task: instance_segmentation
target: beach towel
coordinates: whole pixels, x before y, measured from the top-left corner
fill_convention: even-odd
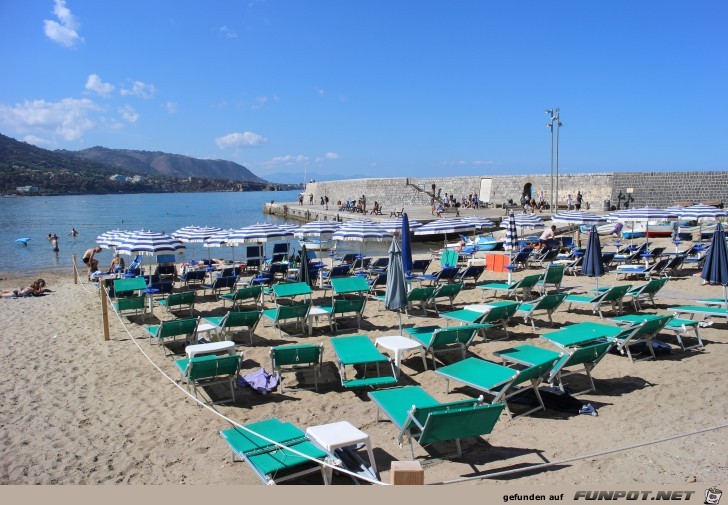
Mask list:
[[[280,373],[269,373],[263,367],[260,370],[243,376],[237,379],[237,385],[240,387],[249,387],[261,394],[265,395],[270,392],[275,391],[280,381]]]

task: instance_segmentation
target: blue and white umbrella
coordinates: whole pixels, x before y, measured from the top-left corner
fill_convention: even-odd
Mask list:
[[[378,224],[381,228],[391,233],[401,232],[403,220],[403,218],[395,218],[384,221]],[[415,220],[409,220],[409,229],[412,230],[417,229],[423,226],[423,223]]]
[[[293,232],[272,224],[266,223],[260,223],[232,231],[228,238],[228,242],[236,244],[266,242],[285,241],[293,237]]]
[[[534,215],[526,214],[517,214],[511,213],[508,217],[513,216],[517,228],[539,228],[544,227],[544,221],[539,217]],[[500,228],[508,228],[508,222],[503,220],[500,224]]]
[[[647,233],[649,230],[649,221],[664,220],[671,218],[671,213],[663,209],[647,206],[645,207],[621,210],[608,215],[607,218],[611,220],[615,220],[621,222],[629,222],[633,223],[638,222],[645,223],[646,228],[645,237],[647,242]],[[634,224],[631,228],[634,229]]]
[[[493,228],[497,228],[497,225],[492,221],[488,219],[478,216],[467,216],[462,218],[462,221],[473,224],[476,229]]]
[[[593,213],[575,210],[554,214],[552,217],[552,222],[557,223],[580,225],[586,224],[587,225],[594,225],[605,224],[607,220],[604,216],[600,216]]]
[[[182,251],[186,248],[182,242],[164,233],[141,230],[132,232],[127,236],[123,240],[116,248],[117,252],[133,255],[137,254],[146,255],[151,255],[175,253],[178,251]]]
[[[715,231],[712,238],[710,248],[707,254],[701,274],[702,278],[709,283],[723,285],[724,293],[725,306],[728,307],[728,253],[726,245],[726,237],[721,223],[717,223]]]
[[[232,259],[234,262],[234,254],[235,244],[229,243],[229,238],[230,234],[235,231],[232,229],[225,229],[227,230],[222,230],[216,233],[207,239],[203,243],[203,247],[209,248],[224,247],[231,247],[232,255]]]
[[[192,257],[195,253],[194,246],[195,243],[203,243],[212,236],[223,230],[218,227],[201,227],[194,225],[190,225],[177,230],[171,234],[171,237],[175,238],[184,243],[193,243]]]
[[[445,238],[444,239],[445,249],[447,249],[447,234],[454,234],[459,235],[463,233],[472,231],[475,229],[475,225],[461,219],[441,218],[425,224],[414,231],[414,234],[419,236],[424,235],[438,235],[443,234]],[[445,256],[445,250],[443,253],[443,259]]]
[[[699,221],[708,219],[715,220],[728,215],[728,211],[727,210],[707,205],[700,204],[694,205],[684,208],[678,215],[681,220],[687,220],[685,221],[695,220]]]
[[[515,216],[513,212],[510,212],[508,221],[506,221],[506,230],[504,244],[504,249],[509,251],[509,266],[511,266],[513,253],[518,247],[518,236]],[[512,281],[512,268],[508,268],[508,284],[510,285]]]
[[[334,221],[325,221],[313,221],[305,224],[293,230],[294,236],[298,238],[309,237],[326,237],[332,235],[341,227],[341,223]]]
[[[364,243],[372,241],[379,242],[393,238],[393,234],[379,227],[375,222],[360,220],[356,221],[350,221],[345,223],[332,235],[332,239],[336,241],[349,241],[360,242],[360,255],[364,257]]]
[[[109,249],[117,246],[122,243],[123,239],[131,233],[127,230],[120,230],[118,229],[105,232],[100,235],[96,238],[97,243],[100,247]]]
[[[582,273],[586,276],[593,276],[596,280],[596,287],[598,290],[598,278],[604,275],[605,271],[602,259],[601,246],[599,236],[595,225],[593,225],[589,237],[586,250],[584,256],[582,266]]]

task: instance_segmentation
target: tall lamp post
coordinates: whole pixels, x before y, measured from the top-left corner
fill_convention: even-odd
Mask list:
[[[550,206],[552,214],[558,210],[559,175],[559,157],[558,153],[559,137],[559,128],[564,125],[560,121],[560,108],[546,109],[546,113],[549,115],[550,119],[546,126],[549,127],[551,134],[551,151],[550,155],[551,183],[551,199]],[[555,193],[554,190],[554,126],[556,126],[556,151],[555,164],[556,168],[555,172],[556,176]]]

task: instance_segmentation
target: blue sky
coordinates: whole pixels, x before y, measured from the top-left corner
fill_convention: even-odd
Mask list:
[[[94,146],[159,151],[239,162],[266,179],[351,176],[431,176],[549,172],[550,137],[545,108],[561,107],[560,170],[565,173],[625,170],[723,170],[728,168],[728,3],[719,1],[560,2],[500,1],[247,1],[127,0],[120,2],[92,0],[0,0],[0,133],[47,148],[81,149]]]

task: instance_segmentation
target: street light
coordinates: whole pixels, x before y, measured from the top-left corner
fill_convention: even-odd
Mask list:
[[[551,144],[550,165],[551,171],[550,175],[551,179],[551,199],[550,206],[552,214],[558,210],[559,174],[559,158],[558,154],[559,136],[559,128],[564,125],[560,121],[560,108],[546,109],[546,113],[549,115],[550,121],[545,125],[550,129],[551,135]],[[554,126],[556,126],[556,155],[555,159],[556,173],[555,193],[554,190]]]

